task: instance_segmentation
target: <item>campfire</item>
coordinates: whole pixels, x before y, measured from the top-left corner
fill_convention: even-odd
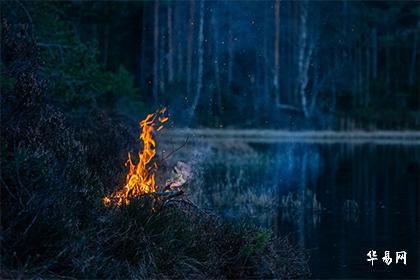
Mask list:
[[[153,135],[155,131],[159,131],[163,128],[163,124],[168,121],[166,107],[151,114],[148,114],[146,118],[140,122],[140,126],[141,130],[139,138],[143,143],[143,149],[140,149],[138,156],[138,163],[134,164],[130,153],[128,153],[128,158],[126,165],[129,169],[125,182],[125,186],[121,189],[103,198],[104,205],[114,204],[118,206],[130,204],[130,200],[143,195],[157,193],[158,189],[155,182],[155,173],[158,169],[158,163],[154,160],[156,153],[156,144]]]

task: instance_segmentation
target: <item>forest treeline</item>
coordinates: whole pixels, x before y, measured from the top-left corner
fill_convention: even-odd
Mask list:
[[[277,1],[174,1],[128,2],[9,2],[2,4],[13,19],[30,23],[46,62],[43,68],[52,78],[54,96],[75,110],[88,106],[98,106],[135,117],[141,114],[146,107],[164,105],[170,108],[177,126],[244,127],[268,127],[292,129],[310,128],[331,129],[403,129],[419,127],[419,3],[414,1],[338,1],[330,2],[308,1]]]

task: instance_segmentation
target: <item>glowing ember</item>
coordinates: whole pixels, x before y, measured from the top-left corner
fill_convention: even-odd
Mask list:
[[[164,122],[168,121],[168,117],[165,116],[166,108],[159,110],[152,114],[149,114],[145,119],[140,122],[141,132],[139,137],[143,144],[143,150],[139,152],[139,161],[137,165],[133,164],[130,153],[128,153],[128,158],[126,165],[129,169],[126,179],[125,186],[120,190],[115,192],[110,195],[103,198],[103,204],[108,205],[114,203],[118,206],[125,204],[129,204],[131,199],[138,196],[149,193],[156,192],[157,189],[155,183],[155,173],[158,168],[158,165],[152,161],[156,154],[156,145],[153,137],[153,133],[155,130],[155,126],[158,126],[157,131],[162,130]]]

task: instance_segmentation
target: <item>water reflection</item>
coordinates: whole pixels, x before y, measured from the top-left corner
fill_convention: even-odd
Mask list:
[[[322,208],[321,204],[317,199],[316,194],[309,189],[307,189],[294,192],[289,192],[288,194],[281,197],[280,207],[281,215],[282,222],[294,222],[299,224],[303,221],[305,224],[312,223],[313,226],[316,226],[320,221]]]
[[[355,223],[359,220],[359,216],[360,212],[359,205],[356,201],[352,200],[346,200],[343,205],[342,207],[342,211],[343,215],[345,221],[349,222],[353,222]]]
[[[331,145],[291,144],[263,145],[253,145],[247,152],[228,151],[215,149],[211,157],[206,159],[202,171],[201,199],[208,206],[219,210],[223,215],[233,218],[242,218],[264,226],[271,227],[275,234],[289,234],[295,241],[311,251],[311,266],[314,277],[414,277],[418,276],[419,246],[419,146],[388,146],[340,144]],[[397,266],[388,267],[380,263],[373,269],[366,261],[366,253],[373,249],[381,252],[385,250],[406,250],[408,254],[407,267]]]

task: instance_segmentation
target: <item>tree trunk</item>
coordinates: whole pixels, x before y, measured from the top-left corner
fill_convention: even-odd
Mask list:
[[[203,61],[204,49],[203,45],[204,39],[204,31],[203,33],[204,25],[204,0],[200,0],[199,16],[199,20],[198,41],[197,47],[198,49],[198,59],[197,80],[197,84],[195,97],[192,105],[191,112],[190,120],[191,120],[200,99],[202,89],[203,69]]]
[[[182,45],[183,39],[184,38],[182,30],[183,30],[180,19],[181,17],[181,6],[179,5],[175,5],[175,19],[174,17],[175,22],[176,38],[177,43],[176,47],[177,59],[177,68],[176,66],[177,72],[176,74],[178,81],[182,76],[184,64],[183,66],[183,49],[184,49]]]
[[[336,87],[336,79],[334,78],[333,77],[331,86],[332,98],[332,102],[331,107],[335,112],[336,104],[336,96],[337,92]],[[333,69],[338,69],[337,66],[337,53],[338,52],[334,51],[333,62]]]
[[[215,84],[216,90],[218,90],[220,86],[220,78],[219,63],[218,58],[219,60],[218,53],[219,35],[218,30],[218,26],[216,16],[216,8],[214,8],[212,14],[211,20],[213,31],[213,58],[214,74]]]
[[[160,63],[159,67],[160,75],[159,73],[160,79],[160,90],[163,94],[165,92],[165,88],[167,79],[166,75],[167,73],[166,64],[167,66],[166,46],[165,41],[166,43],[166,32],[165,28],[166,26],[165,21],[165,17],[161,17],[163,18],[159,20],[162,22],[159,22],[160,26],[160,59]]]
[[[269,68],[269,63],[268,56],[269,58],[268,45],[268,39],[267,35],[268,25],[268,9],[269,8],[265,7],[264,24],[264,28],[263,47],[263,51],[264,69],[263,73],[264,77],[264,89],[263,96],[264,106],[266,106],[268,102],[266,102],[269,98],[269,77],[270,73]]]
[[[370,49],[368,45],[366,48],[366,67],[365,72],[366,76],[365,85],[365,90],[364,94],[365,98],[364,102],[364,106],[367,107],[370,101],[370,71],[371,67],[370,62],[371,62],[370,53]]]
[[[153,97],[156,104],[159,102],[158,96],[159,94],[159,62],[159,0],[155,1],[154,14],[154,55],[153,76]]]
[[[259,110],[259,103],[261,88],[261,77],[260,79],[261,73],[261,65],[260,56],[257,49],[256,49],[255,54],[255,61],[254,59],[255,67],[255,78],[254,76],[255,81],[253,90],[256,94],[253,94],[253,113],[257,113]],[[260,47],[259,45],[258,48]]]
[[[313,67],[314,69],[311,94],[311,100],[309,114],[312,115],[315,111],[317,103],[317,99],[319,91],[320,91],[319,86],[319,80],[318,61],[319,59],[317,55],[314,55],[314,63],[313,61],[314,66]],[[309,68],[309,64],[308,62],[308,66]]]
[[[145,74],[145,65],[146,67],[145,56],[146,51],[145,49],[146,43],[145,45],[145,40],[146,34],[145,36],[146,30],[146,18],[145,11],[146,7],[144,7],[142,11],[142,16],[141,35],[140,57],[139,70],[139,83],[141,87],[144,86]]]
[[[295,36],[294,32],[290,36],[288,42],[289,42],[286,46],[287,69],[291,69],[289,70],[292,76],[294,75],[294,68],[295,62],[294,64],[295,44]],[[294,91],[294,84],[293,80],[289,78],[290,79],[286,79],[287,87],[286,85],[287,94],[287,98],[286,103],[291,104],[296,104],[294,98],[295,100]],[[294,2],[288,2],[290,6],[290,10],[292,11],[292,15],[294,15],[294,12],[295,6]],[[295,23],[292,23],[290,27],[294,28]]]
[[[168,42],[168,79],[169,83],[173,82],[174,73],[173,64],[173,58],[172,31],[172,13],[173,9],[170,3],[168,6],[167,14]]]
[[[187,80],[187,94],[189,98],[191,95],[191,90],[192,70],[192,60],[193,44],[194,32],[195,18],[194,14],[195,10],[195,2],[196,1],[192,0],[190,2],[190,16],[189,23],[188,40],[187,45],[188,43],[187,56],[187,74],[186,72]]]
[[[219,27],[217,23],[216,12],[216,7],[214,4],[211,20],[212,24],[211,25],[213,29],[213,53],[214,79],[216,96],[217,110],[220,114],[221,112],[222,100],[220,88],[220,75],[219,48]]]
[[[390,46],[388,45],[386,45],[385,50],[385,84],[386,90],[385,88],[386,94],[387,95],[391,94],[390,93]]]
[[[294,18],[293,23],[293,35],[292,33],[293,39],[293,67],[294,77],[298,77],[300,75],[299,60],[299,55],[300,51],[299,47],[301,35],[300,32],[301,25],[300,14],[300,3],[296,1],[292,1],[293,7],[293,14]],[[291,104],[300,104],[301,102],[299,94],[300,83],[298,79],[295,79],[294,83],[293,84],[293,103]]]
[[[377,78],[377,70],[378,52],[377,33],[377,31],[375,27],[372,31],[372,37],[371,35],[372,41],[372,78],[375,79]]]
[[[230,88],[233,78],[233,65],[234,61],[233,54],[233,38],[232,30],[229,30],[228,39],[228,74],[227,72],[228,80],[228,88]]]
[[[279,82],[279,68],[280,46],[280,0],[276,0],[275,5],[275,33],[274,54],[274,75],[273,84],[275,92],[275,101],[277,106],[281,105],[280,104]]]
[[[409,76],[409,84],[411,85],[415,85],[415,75],[417,71],[416,70],[416,65],[419,65],[416,63],[418,48],[418,41],[419,33],[418,28],[420,28],[420,26],[419,24],[417,30],[413,31],[415,32],[413,43],[413,48],[411,56],[411,62]]]
[[[302,7],[300,19],[301,22],[299,44],[299,52],[298,63],[299,73],[298,77],[299,93],[301,100],[302,111],[304,112],[305,117],[309,117],[308,103],[306,93],[306,89],[308,82],[308,75],[311,56],[312,54],[313,46],[311,43],[308,47],[307,40],[308,35],[307,32],[307,1],[302,2]]]
[[[229,11],[228,14],[228,19],[227,21],[229,25],[227,46],[228,50],[227,77],[228,86],[229,90],[231,88],[231,84],[233,80],[233,75],[234,55],[234,47],[233,36],[234,36],[232,28],[233,23],[231,11]]]
[[[362,50],[361,43],[359,40],[359,45],[357,49],[357,63],[358,81],[358,101],[359,99],[358,104],[361,104],[360,100],[362,95],[363,95],[363,85],[362,60]]]

